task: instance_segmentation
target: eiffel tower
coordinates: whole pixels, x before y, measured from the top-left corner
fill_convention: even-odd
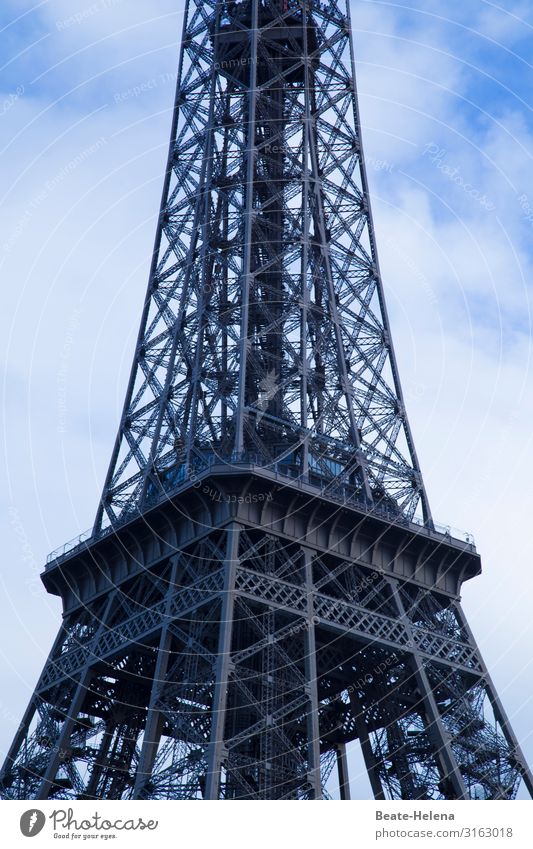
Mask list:
[[[349,4],[290,0],[188,0],[185,11],[171,140],[147,294],[119,431],[93,529],[49,557],[43,576],[45,588],[63,599],[63,623],[0,774],[3,799],[296,799],[351,798],[346,744],[358,740],[376,799],[513,799],[521,784],[533,796],[533,780],[459,604],[462,582],[480,574],[480,560],[471,538],[456,538],[433,522],[405,409],[383,294],[361,141]]]

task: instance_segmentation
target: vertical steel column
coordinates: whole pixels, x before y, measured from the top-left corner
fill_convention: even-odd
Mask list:
[[[205,334],[207,294],[206,282],[207,255],[212,224],[210,217],[210,198],[214,161],[213,149],[214,143],[215,111],[217,78],[218,74],[215,68],[212,68],[209,114],[206,130],[206,138],[205,158],[207,163],[203,177],[199,185],[198,195],[204,197],[203,217],[201,223],[202,242],[199,260],[199,265],[201,269],[201,291],[198,297],[198,308],[201,319],[198,325],[194,363],[188,407],[186,414],[188,429],[186,452],[187,462],[190,463],[195,438],[197,431],[198,397],[201,371],[203,366],[202,355]],[[220,21],[221,7],[220,2],[217,6],[215,21],[215,39],[214,50],[216,56],[217,41]],[[176,347],[179,341],[176,334]]]
[[[321,255],[325,270],[325,275],[328,293],[329,317],[333,326],[336,343],[337,362],[339,371],[339,380],[347,402],[351,438],[356,449],[366,497],[371,504],[373,497],[370,485],[366,459],[362,453],[361,436],[355,413],[354,394],[354,387],[349,377],[345,358],[342,354],[344,349],[331,260],[329,241],[327,234],[326,220],[322,184],[320,174],[319,155],[316,134],[316,117],[313,117],[309,139],[309,153],[316,206],[314,223],[315,233],[319,234]],[[313,103],[313,113],[317,112]]]
[[[239,361],[240,365],[239,378],[237,420],[235,438],[235,450],[238,455],[244,450],[244,432],[245,398],[248,346],[248,331],[249,299],[252,253],[253,219],[255,212],[253,207],[255,158],[256,153],[255,140],[256,107],[257,93],[257,61],[259,10],[259,0],[249,0],[252,8],[250,38],[250,84],[248,96],[248,110],[246,160],[246,177],[244,219],[244,244],[241,293],[242,314],[241,319],[239,347]]]
[[[310,210],[310,194],[309,141],[312,120],[311,113],[310,94],[311,80],[309,66],[309,57],[307,27],[307,5],[303,5],[302,12],[304,55],[305,64],[304,71],[304,88],[305,114],[303,119],[302,142],[302,221],[303,225],[301,269],[301,315],[300,338],[301,374],[300,403],[300,422],[303,432],[303,446],[301,472],[302,476],[306,479],[309,469],[309,442],[307,409],[308,401],[308,377],[309,367],[307,355],[309,308],[310,299],[308,278],[309,258],[310,226],[309,214]]]
[[[348,765],[346,751],[346,746],[344,743],[336,744],[337,767],[338,771],[340,796],[341,800],[351,800]]]
[[[161,712],[156,707],[156,702],[167,673],[172,637],[169,632],[170,618],[170,609],[173,596],[172,590],[176,582],[177,563],[175,558],[172,568],[167,593],[167,600],[165,608],[165,619],[162,626],[155,668],[142,745],[134,787],[133,798],[138,799],[152,772],[153,767],[161,734]]]
[[[307,719],[308,749],[308,775],[314,799],[322,799],[322,788],[320,770],[320,738],[318,700],[318,692],[314,614],[312,564],[312,555],[308,549],[303,549],[305,562],[305,571],[307,602],[307,626],[304,639],[305,643],[305,675],[309,696]]]
[[[379,762],[373,751],[365,721],[363,709],[356,694],[352,691],[349,696],[357,732],[373,794],[376,800],[384,800],[386,797],[379,776]]]
[[[81,675],[68,710],[68,714],[65,716],[58,741],[54,744],[48,764],[35,798],[42,800],[47,799],[61,763],[68,751],[68,743],[77,717],[82,707],[92,676],[92,670],[88,662]]]
[[[83,795],[83,799],[93,799],[97,797],[97,791],[100,780],[102,776],[105,760],[108,756],[109,750],[111,743],[114,726],[112,722],[106,721],[105,726],[97,753],[92,761],[92,768],[89,780],[87,784]]]
[[[206,799],[213,800],[220,798],[220,773],[225,752],[224,737],[228,684],[231,665],[230,657],[232,636],[236,570],[238,558],[240,528],[234,523],[228,529],[224,584],[221,607],[218,648],[215,675],[215,684],[212,709],[212,721],[210,741],[208,749],[208,767],[206,783]]]

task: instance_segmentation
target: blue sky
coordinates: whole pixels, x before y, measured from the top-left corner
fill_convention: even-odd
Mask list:
[[[408,409],[434,514],[443,522],[473,531],[483,559],[484,575],[464,587],[464,606],[514,726],[533,763],[532,707],[533,693],[531,581],[533,554],[527,540],[531,511],[533,389],[531,370],[531,301],[533,257],[533,64],[533,11],[528,1],[428,0],[406,3],[355,0],[351,4],[365,147],[382,270]],[[147,277],[165,160],[182,17],[180,0],[152,0],[149,5],[117,0],[4,0],[0,13],[0,215],[2,422],[0,514],[3,558],[0,580],[4,597],[0,647],[0,751],[9,743],[58,628],[60,612],[56,598],[48,597],[35,580],[48,552],[91,525],[111,450],[126,384]]]

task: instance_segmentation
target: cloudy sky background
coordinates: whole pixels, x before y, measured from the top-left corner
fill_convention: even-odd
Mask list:
[[[528,0],[507,0],[501,5],[483,0],[352,1],[352,9],[363,131],[382,270],[408,410],[434,514],[441,522],[473,532],[483,559],[484,575],[464,586],[464,608],[529,762],[533,761],[533,642],[532,441],[533,401],[530,298],[533,282],[533,65],[533,11]],[[0,346],[1,390],[0,528],[2,544],[0,642],[0,757],[9,744],[61,621],[59,601],[45,593],[37,578],[48,552],[91,525],[119,419],[146,285],[165,162],[182,19],[182,0],[151,0],[150,4],[120,0],[3,0],[0,16]],[[355,796],[370,795],[366,778],[353,779]]]

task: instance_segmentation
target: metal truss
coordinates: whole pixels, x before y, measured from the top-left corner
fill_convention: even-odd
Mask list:
[[[306,546],[234,524],[144,571],[65,620],[0,777],[3,798],[224,799],[328,799],[328,781],[337,764],[342,798],[350,798],[345,744],[359,739],[377,799],[514,798],[522,778],[531,793],[533,782],[457,601],[354,563],[332,570],[330,559]]]
[[[307,0],[187,0],[170,148],[148,290],[122,418],[92,536],[51,558],[44,575],[45,586],[64,600],[63,624],[0,773],[0,795],[7,799],[330,799],[336,766],[340,798],[350,798],[347,744],[360,742],[374,795],[379,799],[513,799],[522,781],[533,797],[533,780],[458,602],[462,582],[480,572],[474,545],[440,533],[433,525],[405,412],[383,296],[361,142],[348,5]]]
[[[292,466],[294,476],[335,487],[349,486],[370,504],[383,504],[411,519],[419,508],[428,523],[430,514],[404,406],[383,296],[363,156],[355,83],[349,9],[345,3],[189,0],[186,6],[169,156],[148,290],[120,428],[95,525],[96,534],[160,498],[178,473],[187,476],[215,455],[229,463],[251,451],[265,467],[280,462]]]

